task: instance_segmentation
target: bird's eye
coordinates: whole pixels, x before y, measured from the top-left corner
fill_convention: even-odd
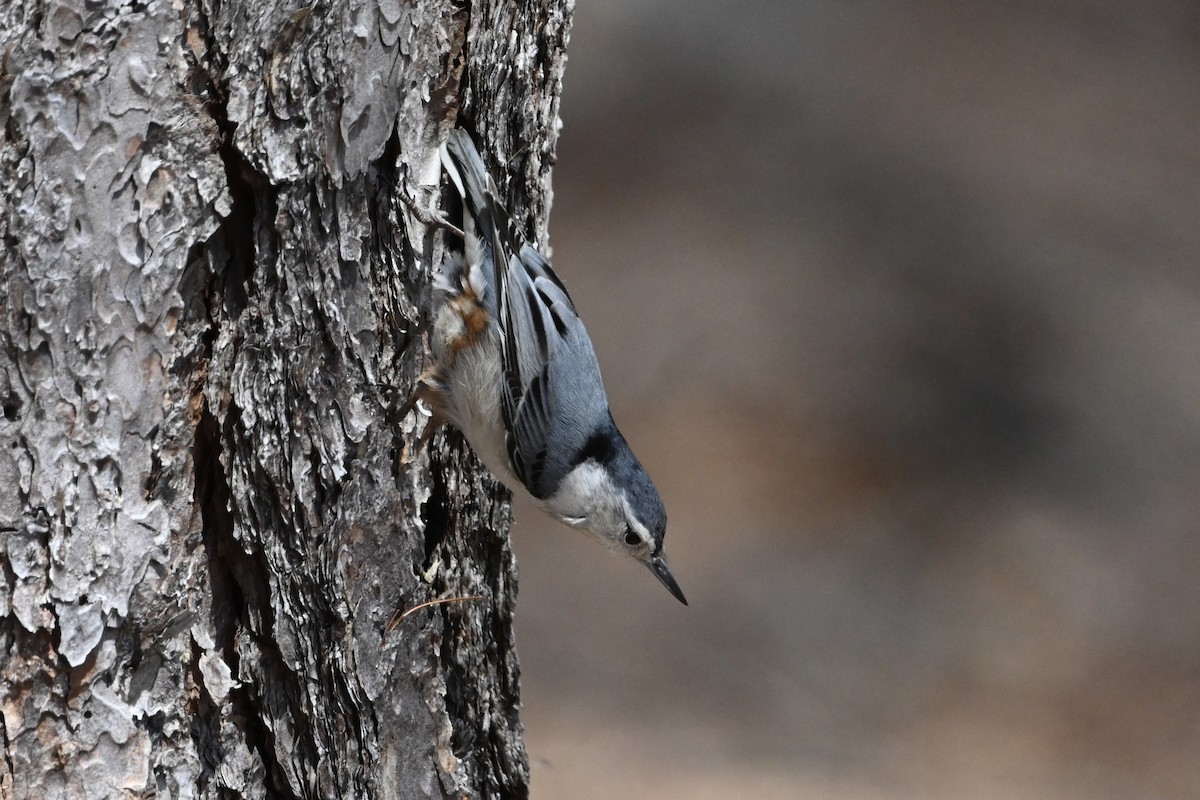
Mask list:
[[[626,530],[624,538],[625,543],[631,546],[635,546],[641,543],[641,538],[631,527]]]

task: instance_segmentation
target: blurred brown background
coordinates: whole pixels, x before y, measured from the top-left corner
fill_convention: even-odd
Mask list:
[[[651,575],[518,504],[515,537],[521,572],[518,630],[535,800],[622,798],[929,798],[1090,800],[1200,797],[1200,69],[1200,8],[1191,2],[936,2],[608,0],[578,4],[568,66],[552,232],[555,260],[595,338],[618,421],[660,487],[671,515],[667,552],[692,606],[680,607]]]

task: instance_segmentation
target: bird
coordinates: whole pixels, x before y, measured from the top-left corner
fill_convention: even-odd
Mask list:
[[[607,549],[630,557],[647,567],[678,601],[688,604],[669,568],[664,551],[667,514],[658,490],[614,422],[593,344],[565,287],[548,262],[515,225],[469,133],[455,127],[439,150],[442,164],[462,203],[462,227],[444,226],[461,235],[462,245],[435,273],[429,344],[433,365],[420,377],[412,398],[423,400],[432,412],[421,441],[445,422],[459,429],[486,467],[509,489],[527,494],[535,506],[566,525],[587,533]]]

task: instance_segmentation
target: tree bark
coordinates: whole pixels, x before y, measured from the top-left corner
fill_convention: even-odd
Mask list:
[[[165,0],[108,8],[83,0],[8,0],[0,10],[0,229],[0,659],[0,798],[194,797],[373,798],[525,797],[528,789],[512,623],[517,578],[508,539],[509,499],[453,431],[414,454],[415,419],[394,413],[423,367],[431,267],[443,257],[442,235],[420,223],[403,196],[426,208],[437,203],[437,144],[465,116],[532,238],[544,243],[570,0],[514,4],[435,1],[309,4]]]

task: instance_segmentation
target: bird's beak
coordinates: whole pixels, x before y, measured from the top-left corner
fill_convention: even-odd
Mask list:
[[[689,604],[679,586],[671,574],[662,556],[655,556],[649,563],[649,567],[655,575],[671,593],[677,599],[685,605]]]

